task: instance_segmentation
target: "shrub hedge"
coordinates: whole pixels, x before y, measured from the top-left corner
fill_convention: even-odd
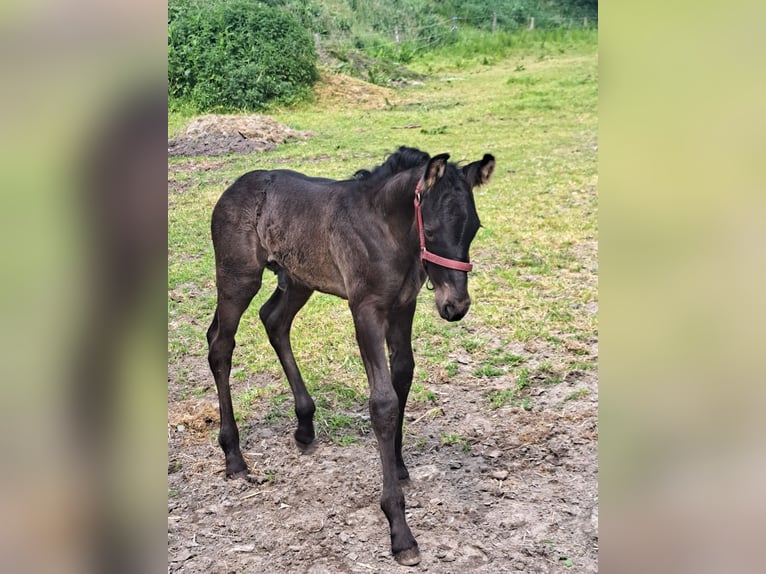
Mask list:
[[[312,36],[297,19],[288,12],[249,0],[170,0],[168,14],[168,70],[169,96],[177,101],[189,103],[199,111],[260,111],[270,103],[290,103],[307,95],[312,83],[318,79],[317,57]]]

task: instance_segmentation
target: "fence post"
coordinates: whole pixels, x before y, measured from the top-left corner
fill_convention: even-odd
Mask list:
[[[529,30],[534,30],[535,24],[535,18],[533,17],[530,18]]]
[[[584,20],[583,27],[586,28],[588,27],[588,17],[586,16],[585,15]]]
[[[492,25],[492,32],[493,34],[496,32],[497,20],[497,16],[496,12],[493,12]]]
[[[396,46],[397,48],[397,53],[400,53],[400,38],[399,33],[398,26],[395,26],[394,30]]]

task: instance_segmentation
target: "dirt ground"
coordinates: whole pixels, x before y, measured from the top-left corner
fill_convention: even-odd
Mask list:
[[[597,478],[597,378],[594,371],[572,371],[561,384],[534,389],[532,412],[510,407],[488,409],[487,395],[508,381],[471,377],[472,364],[461,362],[459,371],[447,381],[432,377],[437,401],[427,407],[417,402],[407,415],[404,456],[412,477],[405,489],[408,521],[422,552],[422,562],[409,571],[441,573],[570,572],[597,572],[598,534]],[[379,505],[381,482],[380,466],[374,434],[360,434],[356,445],[340,447],[319,436],[316,451],[302,455],[292,442],[293,421],[266,422],[264,412],[254,412],[245,425],[241,423],[243,453],[258,481],[225,480],[222,453],[215,441],[218,418],[214,387],[202,398],[180,400],[171,375],[169,427],[168,522],[169,571],[189,573],[272,572],[342,573],[403,572],[390,555],[388,525]],[[550,349],[512,349],[529,358],[530,364],[550,358]],[[204,360],[184,366],[202,383],[211,378]],[[459,434],[466,442],[444,446],[441,434]],[[581,400],[565,400],[573,391],[589,391]],[[367,419],[365,408],[349,415]],[[595,340],[589,353],[597,355]]]

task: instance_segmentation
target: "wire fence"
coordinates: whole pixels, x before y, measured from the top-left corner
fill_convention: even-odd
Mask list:
[[[459,36],[459,32],[464,29],[480,30],[493,33],[523,30],[551,30],[598,29],[598,18],[592,15],[576,16],[553,16],[549,15],[523,16],[518,14],[502,17],[494,12],[488,17],[445,17],[433,16],[431,23],[421,25],[406,22],[406,16],[402,18],[402,23],[382,28],[373,32],[337,31],[327,34],[314,34],[315,42],[318,49],[329,49],[352,46],[360,49],[387,43],[395,45],[398,49],[404,46],[411,50],[422,51],[453,43]]]

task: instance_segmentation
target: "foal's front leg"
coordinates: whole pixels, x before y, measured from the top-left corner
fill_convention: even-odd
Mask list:
[[[414,367],[414,360],[411,343],[413,318],[416,306],[416,300],[399,312],[390,316],[386,337],[389,353],[392,383],[397,396],[399,409],[396,432],[395,445],[398,478],[402,481],[410,477],[402,456],[403,423],[405,408],[412,382]]]
[[[373,306],[361,304],[352,307],[357,339],[366,371],[370,387],[369,407],[372,425],[378,442],[382,466],[383,486],[381,505],[390,525],[391,545],[395,559],[402,565],[415,565],[421,561],[418,546],[406,522],[404,495],[398,479],[396,448],[396,439],[399,420],[399,399],[393,387],[385,353],[385,336],[387,328],[388,318]]]

